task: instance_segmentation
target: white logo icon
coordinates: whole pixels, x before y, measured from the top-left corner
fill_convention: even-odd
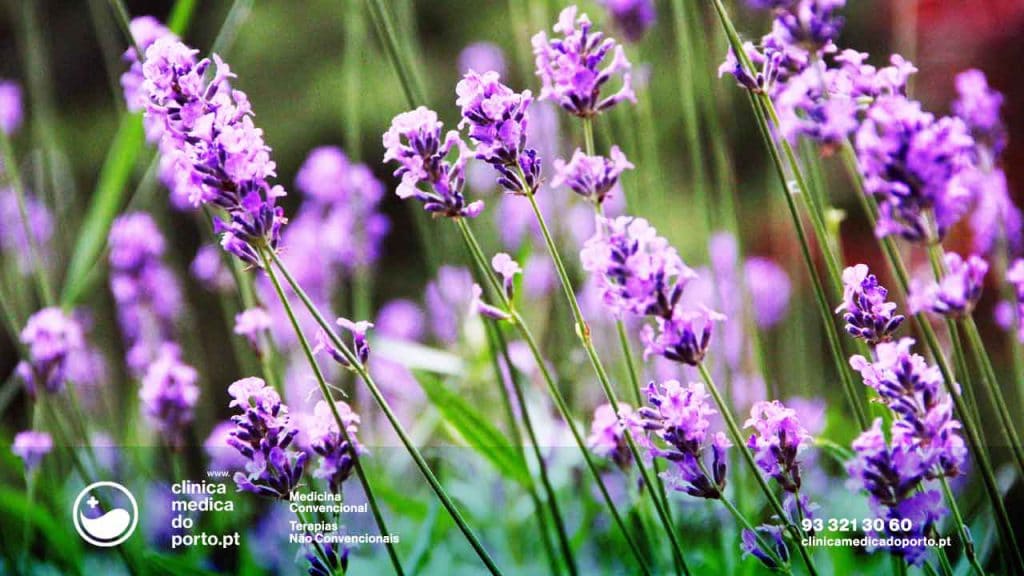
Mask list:
[[[86,487],[77,495],[72,512],[75,529],[84,540],[98,547],[111,547],[119,545],[130,537],[136,529],[138,521],[138,506],[133,494],[123,486],[115,482],[101,480]],[[126,504],[130,504],[130,511],[122,506]]]

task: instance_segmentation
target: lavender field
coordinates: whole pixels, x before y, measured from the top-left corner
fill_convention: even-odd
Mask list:
[[[494,0],[173,0],[3,1],[0,19],[0,574],[29,575],[719,575],[1024,575],[1024,269],[1024,217],[1017,205],[1024,182],[1024,83],[1015,67],[1024,52],[1024,7],[1011,0]]]

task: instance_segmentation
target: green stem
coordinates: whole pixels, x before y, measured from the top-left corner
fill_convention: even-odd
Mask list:
[[[472,231],[464,219],[458,217],[456,221],[468,250],[481,274],[485,277],[502,304],[512,317],[512,321],[530,350],[537,366],[540,371],[558,411],[569,429],[595,481],[608,509],[644,574],[650,575],[651,571],[638,545],[627,529],[626,525],[621,516],[587,447],[584,439],[571,415],[571,411],[548,368],[548,364],[542,354],[534,336],[521,316],[511,306],[497,277],[488,265],[487,260]]]
[[[516,370],[512,363],[506,340],[497,322],[486,321],[485,323],[492,345],[492,358],[499,387],[514,438],[525,461],[522,432],[515,416],[515,412],[501,368],[501,361],[505,364],[527,436],[538,466],[541,483],[544,490],[547,504],[555,524],[561,554],[571,574],[578,574],[578,568],[572,551],[563,517],[547,472],[547,466],[540,449],[527,408]],[[531,476],[527,487],[533,501],[538,518],[544,547],[552,563],[553,573],[557,572],[558,563],[554,556],[541,499]]]
[[[735,447],[739,450],[747,465],[767,499],[773,511],[789,530],[805,564],[810,574],[816,576],[817,572],[809,553],[803,543],[803,532],[800,527],[792,523],[777,497],[762,474],[760,469],[748,447],[740,429],[733,416],[730,407],[726,404],[711,375],[704,364],[700,363],[697,367],[715,402],[728,430]]]
[[[269,259],[266,254],[266,250],[261,250],[260,254],[264,268],[287,315],[308,363],[312,369],[321,393],[329,407],[342,438],[350,446],[355,446],[347,431],[347,426],[341,415],[310,344],[305,336]],[[366,475],[357,451],[349,450],[357,476],[362,487],[381,536],[386,538],[390,533]],[[386,541],[385,546],[396,574],[400,575],[404,574],[393,543]]]
[[[618,401],[605,369],[593,344],[589,326],[581,310],[570,279],[533,192],[529,192],[527,196],[542,234],[550,256],[554,264],[576,323],[576,332],[596,374],[606,396],[614,412],[619,415]],[[668,534],[674,557],[684,573],[689,574],[689,570],[682,553],[682,547],[667,509],[659,498],[653,497],[653,501],[660,520]],[[630,431],[626,429],[624,435],[638,469],[646,485],[654,486]]]
[[[310,314],[325,333],[333,345],[343,356],[367,387],[414,462],[448,513],[477,555],[491,573],[498,576],[502,573],[464,518],[434,474],[420,452],[414,445],[372,377],[366,368],[337,334],[333,326],[325,319],[316,306],[288,270],[276,253],[271,252],[270,257],[291,288],[299,297]]]
[[[984,576],[985,572],[977,557],[974,544],[955,497],[946,478],[942,477],[940,480],[940,484],[949,507],[953,516],[955,522],[959,528],[961,540],[964,546],[964,552],[975,573],[979,576]]]
[[[144,61],[145,55],[143,51],[132,34],[130,28],[130,17],[128,11],[125,6],[123,0],[109,0],[109,3],[115,14],[115,19],[136,55],[139,62]]]

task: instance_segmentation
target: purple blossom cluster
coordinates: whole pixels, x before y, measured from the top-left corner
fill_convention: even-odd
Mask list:
[[[554,162],[555,175],[550,185],[555,188],[565,185],[580,196],[599,206],[604,204],[605,200],[616,187],[623,172],[635,168],[617,146],[611,146],[609,157],[587,155],[580,148],[574,152],[569,162],[559,159]]]
[[[275,167],[261,130],[254,125],[251,105],[244,92],[231,88],[230,81],[235,76],[218,56],[196,62],[196,51],[173,38],[165,36],[156,40],[147,50],[143,68],[143,89],[147,95],[146,116],[162,128],[160,149],[167,161],[175,163],[180,176],[189,184],[189,198],[193,205],[210,204],[224,209],[227,219],[215,218],[214,223],[224,249],[252,266],[262,267],[262,250],[276,250],[286,218],[276,200],[286,194],[282,187],[270,184],[268,180],[275,176]]]
[[[988,270],[988,263],[980,257],[972,254],[965,260],[958,253],[949,252],[944,255],[944,275],[939,281],[924,283],[915,281],[912,285],[908,299],[908,307],[912,313],[927,311],[938,315],[952,317],[962,317],[970,314],[980,299],[984,285],[984,280]]]
[[[320,458],[318,467],[313,473],[313,477],[326,479],[332,492],[339,493],[342,485],[351,475],[354,468],[354,459],[366,451],[356,440],[360,419],[347,403],[339,401],[334,402],[342,421],[345,425],[345,435],[340,432],[331,408],[325,401],[321,400],[315,406],[311,425],[308,432],[310,447]]]
[[[19,340],[25,348],[27,355],[16,367],[16,372],[30,394],[35,396],[40,386],[48,393],[55,393],[60,391],[68,379],[72,357],[85,349],[84,332],[79,322],[59,308],[49,307],[38,311],[30,317],[19,335]]]
[[[533,194],[537,187],[540,177],[541,163],[536,150],[526,147],[528,121],[527,109],[532,101],[532,94],[528,90],[518,94],[502,83],[497,72],[492,71],[481,74],[470,69],[456,86],[457,104],[460,108],[462,117],[459,128],[469,127],[468,136],[477,146],[475,158],[482,160],[494,168],[499,174],[498,183],[507,192],[526,195]]]
[[[789,45],[802,47],[810,52],[816,52],[826,48],[838,37],[843,25],[843,18],[837,13],[846,5],[846,0],[797,0],[776,6],[773,31],[783,42]]]
[[[31,430],[26,430],[15,435],[11,448],[12,452],[21,459],[24,465],[26,472],[31,472],[37,468],[41,462],[43,457],[53,450],[53,442],[52,438],[48,433]]]
[[[129,47],[122,55],[121,60],[130,67],[121,75],[120,81],[127,109],[131,112],[139,112],[145,109],[148,98],[143,86],[145,80],[142,63],[134,45]],[[164,37],[177,38],[174,34],[158,20],[151,16],[140,16],[132,19],[129,25],[130,31],[135,43],[143,53],[157,40]],[[161,126],[154,125],[155,132],[149,132],[153,137],[158,138]]]
[[[983,72],[972,68],[957,75],[955,82],[958,99],[952,103],[952,112],[965,122],[976,142],[990,152],[992,156],[998,156],[1006,146],[1007,132],[1001,116],[1001,110],[1004,100],[1003,95],[990,87]]]
[[[587,444],[596,456],[609,460],[625,471],[632,462],[632,455],[627,443],[626,434],[627,429],[634,440],[639,441],[644,437],[644,430],[632,406],[619,402],[619,410],[617,414],[610,404],[602,404],[595,409],[591,425],[591,432],[587,439]]]
[[[20,85],[13,81],[0,78],[0,130],[8,135],[12,135],[20,128],[23,118],[23,113],[21,91]]]
[[[442,137],[443,124],[439,121],[436,112],[420,106],[415,110],[400,114],[393,119],[390,129],[382,136],[385,149],[384,162],[395,161],[400,165],[394,174],[402,179],[396,194],[401,198],[415,198],[423,203],[425,211],[442,216],[474,218],[482,212],[484,205],[482,201],[467,203],[463,191],[465,180],[465,165],[469,156],[468,148],[455,131],[450,131]],[[447,159],[453,150],[458,154],[454,164]]]
[[[810,435],[801,423],[795,410],[785,407],[780,401],[758,401],[751,409],[749,419],[744,423],[744,427],[755,429],[749,438],[747,444],[753,454],[757,464],[766,475],[776,480],[785,491],[792,494],[797,494],[801,487],[801,480],[798,456],[809,444],[811,440]]]
[[[896,313],[897,304],[886,300],[889,292],[878,281],[876,276],[870,273],[867,265],[859,264],[845,269],[842,276],[844,288],[843,303],[836,309],[836,313],[842,313],[842,317],[846,324],[845,328],[849,334],[872,345],[891,340],[893,334],[905,320],[904,316]]]
[[[893,427],[891,443],[887,443],[882,427],[882,420],[878,417],[869,430],[862,433],[853,443],[855,458],[847,466],[853,488],[867,491],[871,498],[871,506],[876,517],[884,519],[910,519],[912,528],[909,532],[889,532],[887,527],[884,536],[897,536],[901,539],[921,538],[929,533],[946,512],[941,495],[936,489],[922,489],[924,481],[932,472],[920,456],[913,442],[908,442],[902,431]],[[892,547],[891,552],[903,558],[910,564],[921,565],[924,561],[929,549],[921,544]]]
[[[654,0],[600,0],[600,4],[604,7],[611,18],[616,28],[622,35],[625,40],[632,43],[639,42],[650,28],[654,25],[656,18],[656,9]]]
[[[227,442],[247,459],[244,472],[237,472],[234,477],[237,489],[276,499],[287,499],[291,491],[299,484],[308,454],[297,450],[291,445],[299,431],[292,422],[287,406],[282,403],[280,396],[260,378],[246,378],[230,384],[228,391],[232,398],[229,407],[238,409],[241,413],[231,416],[235,426]]]
[[[193,421],[194,409],[201,392],[196,384],[199,375],[194,368],[181,361],[179,348],[172,344],[165,344],[156,356],[152,358],[143,378],[139,394],[143,412],[170,444],[178,444],[182,442],[185,429]]]
[[[578,7],[570,6],[562,10],[553,29],[559,36],[551,39],[543,30],[531,38],[536,62],[536,72],[542,83],[540,100],[552,99],[571,114],[585,118],[594,116],[624,101],[636,102],[632,86],[631,65],[626,57],[622,46],[594,29],[586,14],[577,16]],[[615,76],[621,76],[621,85],[615,93],[608,96],[602,96],[602,91]],[[610,52],[612,60],[604,64]]]
[[[698,498],[718,499],[722,497],[726,484],[728,459],[725,451],[732,445],[722,432],[711,433],[709,417],[718,412],[707,402],[709,397],[702,383],[691,383],[684,386],[674,379],[657,386],[652,381],[646,390],[650,406],[641,407],[637,412],[641,427],[652,434],[663,443],[664,447],[652,442],[649,452],[653,457],[662,458],[674,465],[662,475],[670,487]]]
[[[0,187],[0,220],[5,224],[0,231],[0,252],[17,262],[19,271],[26,276],[33,272],[35,264],[34,253],[38,255],[44,266],[50,261],[51,248],[50,244],[54,228],[53,218],[47,206],[33,195],[25,195],[24,199],[27,227],[23,223],[17,197],[12,189]],[[32,238],[26,233],[26,227],[30,232]],[[0,176],[4,173],[0,164]]]

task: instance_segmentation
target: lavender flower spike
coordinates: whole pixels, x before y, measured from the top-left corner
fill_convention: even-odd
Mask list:
[[[972,69],[958,74],[955,81],[958,98],[952,105],[953,113],[966,123],[976,141],[985,146],[992,156],[998,156],[1005,147],[1007,138],[1006,128],[1001,117],[1001,110],[1004,100],[1003,95],[990,87],[982,70]]]
[[[21,125],[23,116],[21,89],[17,82],[0,79],[0,130],[6,134],[11,135],[15,133]]]
[[[543,83],[539,99],[554,99],[562,108],[574,115],[586,118],[595,116],[623,101],[637,102],[632,87],[630,70],[631,65],[625,56],[623,48],[610,38],[605,38],[604,33],[592,31],[592,24],[585,14],[577,17],[577,6],[569,6],[561,12],[553,30],[563,37],[550,39],[543,30],[532,38],[533,52],[535,56],[537,74]],[[605,85],[616,75],[621,75],[622,82],[618,92],[602,98],[601,92]],[[613,59],[602,69],[602,64],[610,51]]]
[[[678,381],[670,380],[657,387],[652,381],[646,390],[650,406],[641,407],[637,412],[642,428],[651,432],[666,445],[662,448],[655,444],[649,449],[652,456],[665,459],[675,465],[662,475],[672,488],[698,498],[711,499],[720,499],[725,489],[727,464],[726,451],[731,445],[723,433],[710,434],[710,417],[717,412],[708,403],[709,397],[702,383],[691,383],[684,387]],[[711,449],[710,469],[705,465],[707,448]],[[711,475],[704,474],[707,469]]]
[[[846,5],[846,0],[797,0],[789,6],[776,11],[776,17],[773,30],[781,40],[787,44],[801,47],[811,52],[816,52],[828,46],[839,36],[844,20],[837,12]]]
[[[400,114],[393,119],[390,129],[382,136],[385,149],[384,162],[395,161],[400,165],[394,174],[402,180],[396,192],[400,198],[415,198],[423,203],[425,211],[442,216],[474,218],[482,212],[484,206],[482,201],[467,203],[463,193],[465,164],[468,158],[466,146],[455,131],[450,131],[442,138],[443,124],[437,119],[437,113],[422,106],[414,110]],[[453,149],[459,154],[454,164],[445,160]]]
[[[908,306],[913,314],[926,310],[939,315],[953,317],[962,317],[971,313],[980,299],[984,284],[984,279],[988,271],[988,262],[976,255],[970,255],[965,261],[959,254],[951,252],[944,255],[946,274],[940,281],[923,285],[916,281],[912,286],[908,299]]]
[[[236,473],[234,479],[238,490],[278,499],[287,499],[289,494],[299,483],[308,454],[304,452],[297,452],[291,445],[298,431],[291,422],[287,407],[281,401],[280,396],[260,378],[245,378],[230,385],[228,391],[233,399],[228,406],[239,409],[242,413],[231,417],[236,426],[227,442],[247,459],[245,471]]]
[[[896,313],[897,303],[886,301],[887,290],[879,284],[875,275],[869,273],[869,268],[862,263],[845,269],[842,275],[844,290],[843,302],[834,312],[841,313],[848,333],[873,345],[890,340],[892,335],[906,318]]]
[[[670,317],[657,317],[657,330],[646,324],[641,333],[641,338],[645,346],[644,357],[657,355],[673,361],[693,366],[700,364],[703,360],[710,345],[713,323],[725,320],[724,315],[706,308],[695,310],[683,310],[677,308]]]
[[[339,401],[334,402],[345,425],[345,430],[348,440],[341,434],[331,408],[325,401],[321,400],[315,406],[311,428],[309,432],[310,444],[315,453],[320,457],[319,466],[313,473],[314,477],[327,479],[332,492],[340,493],[342,483],[350,477],[354,467],[354,458],[366,451],[356,440],[360,420],[359,416],[353,412],[347,403]]]
[[[29,318],[19,337],[27,352],[28,357],[22,360],[16,368],[18,376],[23,380],[29,393],[33,395],[37,392],[37,386],[41,385],[49,393],[57,393],[65,383],[71,355],[84,349],[85,345],[83,331],[79,323],[56,306],[39,310]]]
[[[751,417],[744,423],[744,427],[752,427],[756,432],[750,436],[747,444],[752,451],[758,465],[765,474],[775,479],[784,490],[795,494],[800,490],[801,484],[798,456],[811,440],[807,431],[800,423],[794,410],[787,408],[778,401],[758,401],[750,410]]]
[[[461,108],[462,120],[458,127],[469,127],[469,138],[478,145],[475,157],[492,166],[499,174],[498,182],[506,192],[518,194],[534,194],[539,184],[541,163],[535,150],[526,147],[527,127],[527,109],[533,99],[529,90],[517,93],[501,83],[498,73],[493,71],[480,74],[470,69],[456,87],[457,98],[456,103]]]
[[[588,156],[578,148],[568,163],[561,159],[556,159],[554,163],[555,175],[551,184],[555,188],[565,185],[584,198],[598,205],[602,204],[618,183],[620,177],[623,171],[635,168],[617,146],[612,146],[609,158],[598,156]]]
[[[195,369],[181,361],[180,352],[176,346],[169,344],[163,347],[146,372],[139,394],[144,413],[153,422],[156,429],[168,437],[171,444],[177,444],[183,439],[185,430],[193,418],[193,410],[198,400],[200,392],[196,384],[198,375]]]
[[[48,433],[31,430],[27,430],[18,433],[14,438],[12,446],[12,452],[17,456],[22,459],[26,472],[30,472],[36,469],[41,462],[42,458],[52,450],[53,446],[53,441],[51,437]]]

